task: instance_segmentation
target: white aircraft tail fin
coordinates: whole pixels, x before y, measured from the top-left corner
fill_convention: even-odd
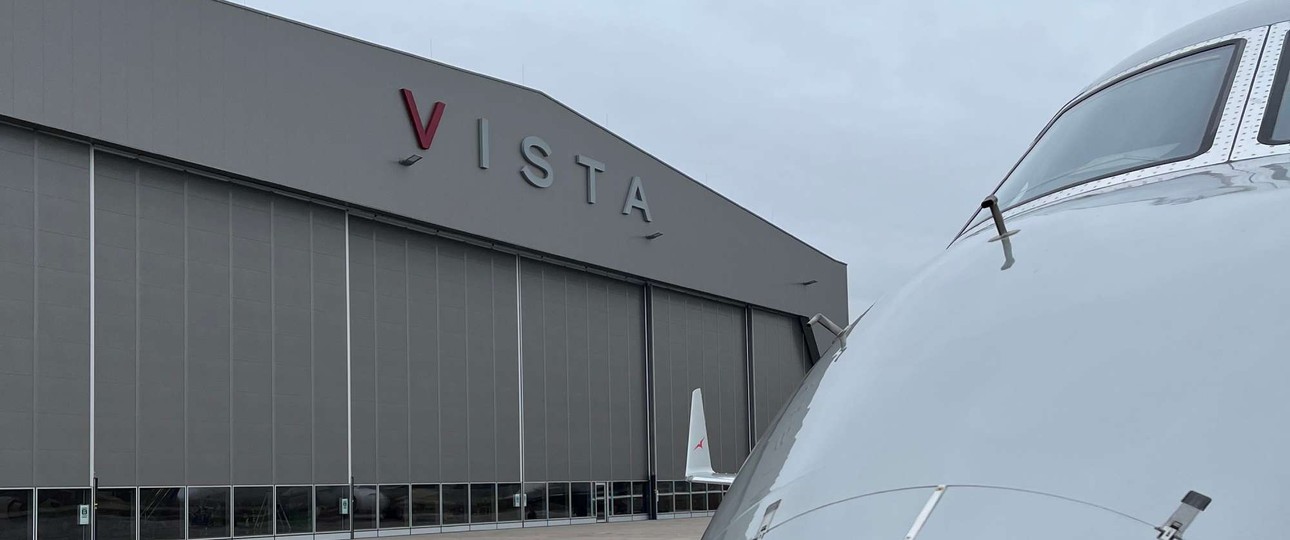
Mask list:
[[[713,470],[710,454],[708,437],[701,390],[696,388],[692,394],[685,474],[687,481],[728,485],[732,483],[736,475],[717,473]]]

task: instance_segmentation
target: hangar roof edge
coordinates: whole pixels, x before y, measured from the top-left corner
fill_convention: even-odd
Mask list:
[[[824,257],[846,267],[847,263],[836,258],[747,208],[707,185],[701,182],[630,141],[541,90],[481,73],[353,36],[237,3],[231,0],[210,0],[218,3],[348,40],[354,42],[384,50],[488,80],[531,92],[549,100],[657,162],[697,185]]]

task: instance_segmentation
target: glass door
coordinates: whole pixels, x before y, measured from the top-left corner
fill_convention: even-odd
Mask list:
[[[610,505],[608,485],[606,482],[598,482],[594,484],[594,509],[597,522],[607,522],[609,517]]]

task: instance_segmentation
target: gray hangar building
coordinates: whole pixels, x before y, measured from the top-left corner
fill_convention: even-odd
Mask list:
[[[847,321],[845,266],[538,91],[215,0],[0,0],[0,539],[161,540],[301,535],[322,540],[429,532],[706,515],[721,502],[721,488],[683,481],[691,391],[703,388],[715,469],[734,473],[832,335],[804,323],[814,313]]]

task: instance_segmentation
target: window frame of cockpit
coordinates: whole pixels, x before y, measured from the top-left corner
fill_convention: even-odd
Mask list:
[[[1233,38],[1173,55],[1113,78],[1074,99],[1062,108],[1048,123],[991,193],[995,195],[1053,126],[1060,119],[1070,110],[1091,98],[1128,80],[1172,63],[1228,46],[1233,46],[1222,86],[1213,106],[1202,143],[1197,151],[1180,157],[1147,163],[1143,165],[1096,176],[1034,195],[1002,209],[1007,211],[1059,192],[1084,184],[1145,169],[1194,159],[1211,151],[1225,111],[1228,105],[1236,76],[1240,66],[1247,40],[1243,38]]]
[[[1036,145],[1058,120],[1071,109],[1093,96],[1131,78],[1181,59],[1227,46],[1234,46],[1227,72],[1206,131],[1205,140],[1198,153],[1174,159],[1152,163],[1130,169],[1095,177],[1032,196],[1001,210],[1006,213],[1026,207],[1061,192],[1119,177],[1126,176],[1125,181],[1133,180],[1133,175],[1143,171],[1163,169],[1146,176],[1170,173],[1170,166],[1186,166],[1188,161],[1203,160],[1195,166],[1201,166],[1228,161],[1248,95],[1248,88],[1234,98],[1237,80],[1245,77],[1241,75],[1242,67],[1249,67],[1252,73],[1257,66],[1266,40],[1268,27],[1256,27],[1176,50],[1153,59],[1091,87],[1063,106],[1048,122],[990,193],[995,194],[1012,175],[1025,158],[1030,155]],[[967,233],[988,221],[978,206],[951,243],[956,242]],[[1218,134],[1230,120],[1236,122],[1226,148],[1216,149],[1215,144],[1219,139]],[[1220,150],[1222,155],[1214,154],[1215,161],[1205,157]],[[1252,58],[1247,58],[1251,50],[1255,52]],[[1230,112],[1234,118],[1227,118]]]
[[[1290,76],[1290,35],[1290,31],[1280,32],[1284,42],[1279,52],[1279,60],[1274,75],[1273,81],[1259,131],[1257,140],[1259,144],[1270,146],[1284,145],[1290,143],[1290,137],[1283,139],[1274,139],[1273,134],[1278,121],[1290,122],[1290,118],[1279,118],[1283,100],[1290,98],[1287,94],[1286,89]]]

